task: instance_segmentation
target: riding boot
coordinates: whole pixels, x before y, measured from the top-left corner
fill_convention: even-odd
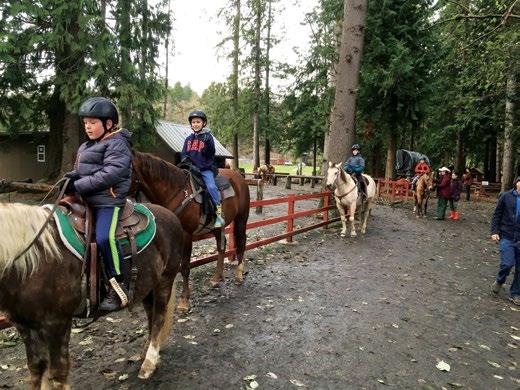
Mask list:
[[[98,309],[99,311],[108,312],[116,311],[122,309],[127,303],[127,298],[125,303],[123,304],[120,296],[115,290],[113,285],[111,285],[107,294],[104,299],[100,304]],[[117,283],[121,289],[123,294],[125,294],[128,298],[128,290],[124,283]]]
[[[215,228],[218,228],[224,226],[224,221],[222,217],[222,210],[221,205],[218,205],[216,208],[216,217],[214,225]]]

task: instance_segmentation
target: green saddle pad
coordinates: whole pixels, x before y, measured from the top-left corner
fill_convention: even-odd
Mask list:
[[[85,251],[85,244],[83,239],[81,236],[73,227],[69,222],[67,215],[58,207],[53,214],[57,225],[60,237],[65,246],[79,259],[83,259]],[[135,236],[137,249],[137,253],[142,252],[150,243],[153,239],[156,233],[156,225],[155,218],[151,211],[141,203],[135,203],[134,206],[135,211],[145,215],[148,221],[145,229],[139,232]],[[131,254],[130,244],[128,238],[126,237],[118,239],[118,240],[125,258],[129,258]],[[52,207],[51,205],[47,205],[48,209]]]

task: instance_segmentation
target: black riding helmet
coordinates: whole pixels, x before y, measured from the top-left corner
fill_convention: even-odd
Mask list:
[[[360,151],[360,147],[359,144],[353,144],[351,148],[351,150],[356,150]]]
[[[78,112],[80,118],[86,117],[90,117],[97,118],[101,119],[106,130],[106,120],[111,119],[114,126],[118,124],[119,120],[118,112],[116,107],[109,99],[102,97],[93,97],[86,100],[81,106]]]
[[[207,123],[207,118],[206,114],[203,111],[199,110],[195,110],[190,113],[188,118],[189,120],[190,125],[193,118],[199,118],[203,120],[204,125],[208,124]]]

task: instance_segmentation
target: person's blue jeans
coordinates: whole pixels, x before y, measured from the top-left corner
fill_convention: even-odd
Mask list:
[[[113,277],[120,282],[122,281],[122,276],[121,271],[123,258],[120,246],[115,236],[117,227],[119,223],[120,213],[121,209],[118,207],[105,207],[101,208],[93,208],[96,221],[96,243],[103,257],[105,266],[109,279]]]
[[[503,284],[514,266],[514,275],[510,290],[511,296],[520,296],[520,249],[518,246],[519,242],[518,241],[501,238],[499,245],[500,251],[500,260],[499,271],[496,279],[497,283]]]
[[[205,183],[208,191],[213,201],[216,206],[220,205],[221,201],[221,199],[220,194],[216,185],[214,175],[212,170],[202,170],[201,173]]]

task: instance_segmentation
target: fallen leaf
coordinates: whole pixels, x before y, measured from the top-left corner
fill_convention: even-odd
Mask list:
[[[520,329],[514,326],[511,326],[511,329],[517,331],[519,331]]]
[[[252,389],[256,389],[260,386],[259,385],[256,381],[251,381],[249,384],[249,388]]]
[[[493,377],[497,379],[501,380],[505,379],[501,376],[497,375],[493,375]]]
[[[274,379],[278,379],[277,375],[271,372],[268,372],[266,375],[266,376],[271,378]]]
[[[139,354],[134,354],[136,355],[133,355],[127,359],[130,362],[136,362],[141,360],[141,358]]]
[[[188,342],[188,343],[193,345],[197,345],[199,344],[195,341],[190,340],[186,342]]]
[[[122,319],[121,318],[117,319],[115,319],[111,317],[105,317],[105,320],[111,323],[118,323],[122,321]]]
[[[112,370],[108,368],[106,369],[101,370],[101,372],[106,379],[109,380],[115,379],[117,375],[117,372]]]
[[[72,328],[71,331],[71,333],[76,334],[78,334],[84,331],[84,328]]]
[[[500,364],[497,363],[492,361],[487,361],[488,363],[489,364],[494,367],[499,368],[501,367]]]
[[[478,346],[481,348],[487,350],[491,350],[490,347],[482,344]]]
[[[234,325],[232,324],[229,324],[225,325],[225,327],[226,329],[230,329],[234,327]]]
[[[511,337],[515,340],[520,341],[520,337],[515,335],[511,335]]]
[[[78,344],[82,346],[89,345],[93,343],[92,336],[88,336],[88,337],[78,343]]]
[[[186,338],[184,339],[192,340],[196,338],[196,336],[192,335],[186,335],[182,337]]]
[[[121,358],[119,358],[115,360],[115,363],[120,363],[125,361],[127,359],[123,357]]]
[[[519,348],[514,344],[508,343],[507,346],[511,348],[515,349]]]
[[[188,321],[190,319],[186,318],[181,318],[176,321],[179,323],[183,323]]]
[[[213,330],[213,333],[220,333],[221,331],[221,330],[217,328]]]
[[[437,362],[436,368],[440,370],[441,371],[449,372],[450,370],[450,365],[447,363],[441,360],[438,364]]]
[[[290,383],[291,383],[298,387],[303,387],[306,385],[304,384],[298,380],[294,379],[290,379]]]
[[[119,376],[118,379],[119,381],[123,381],[127,379],[128,379],[129,375],[127,374],[123,374]]]
[[[243,378],[244,381],[249,381],[254,380],[258,377],[256,375],[252,374],[250,375],[249,375]]]
[[[378,382],[382,384],[386,384],[384,380],[380,379],[377,379]]]
[[[393,323],[392,326],[393,327],[397,329],[398,328],[399,328],[398,324]]]
[[[454,388],[460,388],[465,387],[461,384],[456,382],[448,382],[448,385]]]

